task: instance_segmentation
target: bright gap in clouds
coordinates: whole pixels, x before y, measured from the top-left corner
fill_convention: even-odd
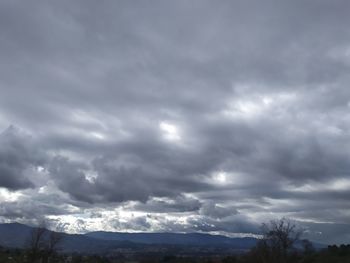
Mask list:
[[[98,132],[91,132],[88,134],[94,138],[98,139],[99,140],[104,140],[105,138],[106,137],[102,134]]]
[[[218,171],[218,172],[213,173],[210,179],[211,183],[213,183],[217,185],[224,185],[228,183],[228,174],[226,172],[222,171]]]
[[[263,94],[256,96],[252,96],[249,98],[244,98],[238,99],[234,98],[228,101],[227,106],[222,112],[224,115],[235,118],[252,118],[252,119],[263,116],[270,112],[277,112],[282,109],[286,108],[286,105],[291,105],[295,101],[297,97],[296,93],[292,92],[281,92],[274,94],[269,93],[267,94]]]
[[[178,128],[174,125],[167,122],[162,121],[161,123],[160,121],[159,127],[163,133],[163,137],[168,140],[171,141],[177,141],[181,140],[181,138],[179,134]]]
[[[20,192],[16,192],[10,191],[5,188],[0,188],[0,203],[3,202],[15,202],[22,194]]]

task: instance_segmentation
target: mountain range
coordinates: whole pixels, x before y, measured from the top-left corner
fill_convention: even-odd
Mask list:
[[[257,239],[253,238],[230,238],[225,236],[196,233],[132,233],[110,232],[100,232],[92,232],[84,234],[73,234],[61,233],[62,237],[62,241],[60,244],[60,250],[67,252],[98,253],[120,248],[132,248],[136,249],[141,247],[160,246],[184,246],[217,247],[230,247],[234,249],[248,249],[252,247],[256,244]],[[34,228],[27,225],[16,223],[9,223],[7,224],[0,224],[0,246],[14,248],[23,248],[28,247],[30,236]]]
[[[91,232],[84,234],[73,234],[61,233],[62,237],[62,241],[59,245],[59,250],[65,252],[90,253],[105,253],[125,249],[140,251],[151,248],[155,250],[162,248],[190,248],[199,247],[202,249],[208,248],[238,250],[247,250],[255,246],[257,239],[249,237],[239,238],[232,238],[220,235],[214,235],[199,233],[133,233],[107,232],[99,231],[97,232]],[[34,228],[27,225],[16,223],[10,223],[6,224],[0,224],[0,246],[12,248],[24,248],[28,246],[31,234]],[[318,248],[321,245],[317,244]]]

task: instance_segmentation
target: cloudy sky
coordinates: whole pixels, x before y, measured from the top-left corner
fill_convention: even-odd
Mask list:
[[[350,30],[350,2],[346,0],[305,0],[283,1],[239,0],[235,1],[177,0],[124,1],[92,0],[32,1],[0,0],[0,222],[16,221],[31,224],[47,219],[53,228],[75,233],[97,230],[122,231],[137,231],[206,232],[233,235],[250,235],[259,233],[259,225],[271,219],[287,217],[297,221],[306,231],[307,237],[324,242],[350,242]]]

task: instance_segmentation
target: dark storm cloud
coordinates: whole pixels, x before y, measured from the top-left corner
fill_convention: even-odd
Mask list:
[[[181,212],[194,212],[198,211],[201,207],[202,206],[201,202],[197,199],[191,198],[184,196],[180,195],[173,199],[168,198],[166,199],[151,199],[149,200],[145,203],[138,203],[132,207],[134,208],[132,209],[148,212],[162,213]]]
[[[238,212],[235,208],[229,207],[230,208],[222,207],[220,206],[211,201],[207,201],[202,207],[199,214],[207,216],[210,218],[219,219],[226,218],[229,216],[233,215],[238,214]]]
[[[35,186],[35,183],[31,181],[31,173],[36,172],[36,168],[44,163],[45,163],[45,155],[41,153],[33,147],[33,143],[30,137],[23,134],[13,126],[0,133],[0,187],[4,187],[13,190],[31,188]]]
[[[179,213],[196,215],[203,223],[189,223],[221,231],[252,232],[262,219],[287,214],[299,219],[343,223],[349,219],[348,213],[342,213],[349,198],[340,183],[349,180],[350,119],[349,110],[350,93],[349,86],[350,47],[348,1],[219,1],[156,1],[137,3],[126,1],[106,2],[84,1],[38,1],[30,2],[4,0],[0,4],[0,129],[13,125],[31,135],[31,139],[10,129],[0,134],[0,186],[12,190],[30,189],[40,197],[41,188],[49,185],[66,197],[60,200],[83,209],[108,209],[134,201],[133,209],[149,213]],[[12,214],[21,213],[21,209],[10,202],[11,209],[2,204],[3,217],[13,218]],[[153,228],[148,218],[135,220],[140,229]],[[56,214],[38,201],[38,213],[47,216]],[[168,229],[180,229],[182,225],[170,220],[163,220]],[[53,205],[54,195],[47,194],[47,205]],[[341,216],[330,218],[322,209]],[[246,219],[252,224],[248,227],[240,223]],[[83,221],[76,229],[86,229]],[[318,189],[305,193],[314,186]]]
[[[209,185],[196,180],[196,175],[186,174],[178,174],[174,171],[165,170],[151,162],[144,160],[139,160],[132,158],[129,161],[127,155],[124,159],[122,155],[120,159],[118,157],[106,160],[100,158],[93,160],[91,170],[83,163],[69,161],[67,158],[59,157],[54,158],[50,164],[49,172],[52,177],[57,183],[58,187],[62,190],[68,193],[78,200],[85,201],[90,203],[97,202],[121,202],[131,200],[146,202],[148,198],[153,196],[164,197],[168,196],[173,197],[182,192],[195,191],[202,190]],[[89,179],[89,173],[93,176]]]

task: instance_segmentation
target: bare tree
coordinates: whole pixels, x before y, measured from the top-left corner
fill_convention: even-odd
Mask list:
[[[292,249],[297,241],[298,241],[302,233],[302,231],[298,229],[296,225],[286,218],[283,218],[277,221],[271,221],[270,224],[263,224],[264,235],[264,239],[274,248],[281,252],[284,258],[288,251],[288,250]]]
[[[301,244],[303,248],[304,252],[305,255],[309,255],[313,253],[314,253],[315,249],[312,243],[313,242],[308,241],[310,240],[304,239],[302,241],[301,239]]]
[[[286,218],[281,218],[283,219],[270,221],[270,223],[264,224],[262,225],[263,237],[258,243],[254,251],[255,257],[259,258],[259,262],[278,263],[283,263],[288,262],[288,254],[293,251],[295,245],[301,236],[302,232],[296,225]]]
[[[63,238],[63,237],[62,233],[51,231],[49,235],[48,242],[47,251],[48,249],[48,254],[51,255],[55,253],[57,249],[57,247],[61,242]]]
[[[29,249],[29,262],[33,263],[37,261],[40,255],[40,253],[43,249],[45,244],[45,235],[47,231],[46,226],[47,225],[43,222],[37,227],[33,228],[33,230],[31,231],[28,243]]]
[[[55,253],[59,244],[62,240],[62,233],[47,230],[46,223],[42,222],[38,227],[34,228],[31,232],[29,240],[29,262],[34,263],[41,259],[41,262],[48,262],[49,258],[53,256]]]

